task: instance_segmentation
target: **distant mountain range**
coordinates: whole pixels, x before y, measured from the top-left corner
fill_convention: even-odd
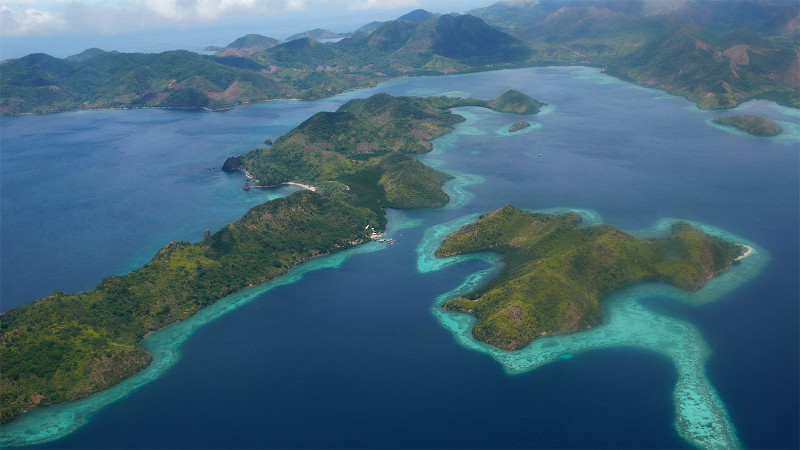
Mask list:
[[[318,40],[336,39],[346,37],[348,34],[341,34],[333,32],[329,30],[325,29],[316,28],[302,33],[295,34],[291,36],[286,39],[288,41],[304,38],[310,38]]]
[[[3,115],[100,108],[154,107],[226,109],[242,103],[279,98],[319,98],[404,75],[434,75],[536,65],[587,65],[605,68],[608,73],[641,85],[657,87],[693,100],[702,108],[726,109],[752,98],[771,99],[785,105],[800,107],[800,5],[793,1],[713,1],[679,0],[671,3],[655,0],[545,0],[501,2],[463,14],[438,15],[418,9],[393,21],[370,23],[346,36],[319,28],[291,36],[285,42],[257,34],[245,35],[225,47],[209,47],[213,56],[177,50],[158,54],[130,54],[91,49],[65,59],[36,54],[4,62],[0,71],[0,111]],[[341,39],[324,44],[318,39]]]

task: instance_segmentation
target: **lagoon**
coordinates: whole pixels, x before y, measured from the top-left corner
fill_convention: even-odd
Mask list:
[[[709,121],[727,113],[699,111],[686,100],[621,82],[594,69],[561,67],[511,70],[445,77],[406,78],[316,102],[273,102],[214,113],[151,110],[97,111],[2,119],[1,189],[2,310],[58,290],[87,290],[108,273],[124,273],[143,264],[169,239],[200,240],[204,229],[216,230],[272,195],[285,195],[292,190],[242,192],[243,176],[219,172],[223,160],[287,131],[318,110],[331,111],[349,99],[383,91],[396,95],[452,95],[491,98],[515,88],[549,104],[524,133],[503,133],[518,117],[476,108],[456,109],[468,119],[454,133],[435,140],[434,151],[420,159],[457,177],[448,187],[454,201],[443,208],[392,213],[389,231],[398,244],[355,253],[334,266],[305,273],[297,282],[277,286],[195,330],[178,349],[179,360],[160,376],[94,414],[83,427],[43,447],[601,447],[688,446],[675,428],[673,389],[681,374],[667,355],[627,345],[568,354],[534,370],[510,372],[488,355],[464,347],[431,313],[436,299],[494,265],[482,260],[467,260],[435,271],[419,271],[418,248],[438,225],[509,204],[528,209],[579,208],[625,230],[645,229],[665,218],[689,219],[726,231],[755,244],[769,260],[757,275],[702,307],[683,304],[654,289],[638,301],[647,311],[695,329],[707,347],[706,377],[718,394],[742,445],[750,447],[798,446],[798,193],[799,141],[797,112],[760,100],[737,107],[737,112],[767,116],[787,130],[776,138],[754,138],[714,127]]]

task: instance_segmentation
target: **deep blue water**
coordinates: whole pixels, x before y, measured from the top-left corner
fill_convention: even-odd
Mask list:
[[[465,188],[475,196],[461,207],[407,212],[421,224],[395,233],[399,244],[351,257],[341,267],[308,273],[299,283],[282,286],[197,331],[182,347],[182,360],[160,378],[96,414],[87,426],[45,447],[678,447],[687,445],[673,429],[672,389],[677,375],[669,360],[652,352],[620,348],[592,352],[511,377],[490,357],[461,347],[429,312],[433,299],[485,265],[474,260],[436,273],[417,273],[415,249],[426,228],[474,212],[483,212],[509,203],[523,208],[580,207],[597,211],[606,223],[632,230],[647,227],[665,216],[689,219],[719,227],[757,243],[769,253],[771,263],[758,277],[716,302],[697,307],[654,298],[647,306],[697,325],[712,351],[706,369],[746,447],[798,447],[798,381],[799,163],[798,117],[768,102],[751,102],[741,109],[784,122],[787,133],[778,139],[753,138],[718,129],[707,122],[726,113],[697,111],[687,100],[641,89],[582,68],[536,68],[448,77],[410,78],[317,102],[274,102],[215,113],[146,110],[87,112],[1,119],[0,300],[4,310],[58,290],[88,290],[108,273],[125,273],[145,263],[167,240],[198,240],[206,228],[216,230],[275,193],[239,190],[244,177],[219,172],[222,161],[292,128],[316,111],[334,109],[346,100],[379,91],[408,95],[458,94],[490,99],[513,87],[549,104],[548,112],[532,118],[539,128],[507,137],[494,133],[518,118],[475,108],[459,110],[470,118],[456,133],[436,141],[434,153],[420,158],[448,172],[480,175],[486,182]]]

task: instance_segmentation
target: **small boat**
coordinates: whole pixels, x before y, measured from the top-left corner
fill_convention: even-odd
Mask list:
[[[244,190],[248,190],[252,187],[249,185],[250,184],[246,182],[242,188]]]

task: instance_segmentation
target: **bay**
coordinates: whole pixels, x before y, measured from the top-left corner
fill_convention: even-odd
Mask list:
[[[458,109],[468,120],[452,134],[439,139],[423,161],[458,176],[453,186],[454,202],[444,208],[404,212],[401,217],[412,226],[394,231],[398,244],[348,258],[340,266],[307,273],[299,282],[278,287],[197,330],[180,348],[181,359],[162,376],[92,416],[87,425],[45,447],[677,447],[689,445],[675,432],[671,393],[677,375],[670,361],[659,354],[625,347],[593,351],[512,376],[492,359],[461,346],[430,312],[435,299],[487,264],[472,260],[436,272],[419,273],[416,249],[427,229],[450,220],[510,204],[529,209],[568,207],[592,210],[605,222],[629,230],[646,228],[668,216],[716,226],[758,244],[770,258],[761,274],[714,302],[696,308],[658,297],[642,301],[649,309],[696,325],[711,351],[706,369],[745,447],[790,447],[798,445],[798,226],[798,113],[760,100],[738,108],[782,122],[787,132],[776,138],[754,138],[714,127],[709,120],[729,113],[699,111],[686,100],[624,83],[591,69],[561,67],[511,70],[445,77],[407,78],[317,102],[273,102],[217,113],[147,110],[86,112],[1,119],[2,309],[30,301],[57,289],[71,291],[90,288],[106,274],[127,272],[141,265],[169,239],[198,240],[206,228],[217,229],[268,197],[291,192],[241,192],[243,177],[219,172],[221,162],[293,127],[318,110],[333,110],[348,99],[382,91],[397,95],[450,95],[492,98],[513,87],[549,104],[545,111],[529,120],[535,126],[516,135],[503,132],[518,117],[475,108]]]

